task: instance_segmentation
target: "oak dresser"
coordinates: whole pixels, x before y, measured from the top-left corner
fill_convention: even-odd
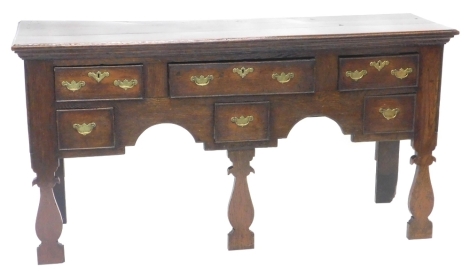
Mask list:
[[[428,217],[432,211],[434,198],[428,169],[434,159],[432,153],[436,145],[442,62],[444,44],[459,32],[410,14],[334,17],[178,22],[20,22],[12,48],[24,61],[31,160],[32,168],[37,175],[33,182],[40,188],[40,200],[35,229],[41,242],[37,250],[39,264],[64,263],[64,247],[58,240],[66,221],[63,158],[123,154],[126,146],[134,145],[139,135],[151,126],[161,123],[174,123],[187,129],[197,142],[203,142],[205,150],[226,150],[233,165],[228,171],[236,178],[227,216],[234,229],[228,234],[228,250],[254,248],[254,234],[249,228],[255,216],[246,178],[252,171],[250,164],[257,147],[276,147],[278,139],[285,138],[296,123],[306,117],[326,116],[337,123],[344,134],[351,136],[352,141],[376,141],[376,203],[390,202],[395,194],[398,169],[399,140],[411,139],[415,154],[410,161],[417,166],[409,198],[409,207],[412,217],[408,222],[407,235],[409,239],[431,238],[432,224]]]

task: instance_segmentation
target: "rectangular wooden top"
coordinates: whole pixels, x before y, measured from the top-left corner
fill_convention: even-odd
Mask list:
[[[214,43],[221,43],[247,41],[285,40],[314,39],[320,42],[325,39],[348,39],[367,36],[407,37],[407,39],[419,36],[443,40],[443,44],[459,32],[457,31],[410,14],[394,14],[390,15],[369,15],[302,18],[266,19],[195,21],[129,22],[59,21],[21,21],[11,49],[21,55],[22,51],[28,52],[38,50],[42,52],[49,49],[86,47],[148,45]]]

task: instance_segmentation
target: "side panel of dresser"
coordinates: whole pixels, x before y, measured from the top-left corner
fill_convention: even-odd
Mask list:
[[[62,231],[62,219],[54,196],[53,189],[59,180],[55,175],[59,165],[59,160],[57,156],[57,138],[55,104],[54,93],[52,93],[54,86],[53,63],[46,61],[25,61],[26,88],[29,128],[29,134],[32,170],[38,175],[33,181],[40,189],[40,198],[36,224],[36,233],[41,242],[37,250],[39,264],[60,263],[65,261],[64,254],[64,247],[58,241]]]

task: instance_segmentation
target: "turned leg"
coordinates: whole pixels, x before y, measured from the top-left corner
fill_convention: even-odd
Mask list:
[[[407,230],[407,239],[416,239],[431,238],[433,225],[428,218],[432,211],[434,203],[434,196],[429,173],[429,167],[436,159],[431,155],[437,144],[438,107],[439,103],[440,83],[443,46],[429,46],[420,49],[420,67],[428,69],[420,71],[419,80],[419,88],[416,96],[415,119],[415,128],[414,137],[412,140],[412,146],[415,150],[415,155],[411,159],[411,163],[416,165],[416,170],[409,196],[408,206],[412,216],[408,223]]]
[[[25,68],[27,100],[31,162],[31,167],[37,176],[33,182],[40,188],[40,197],[36,223],[36,232],[38,237],[41,242],[37,250],[38,264],[47,264],[60,263],[64,262],[64,247],[58,241],[62,231],[62,218],[55,199],[53,188],[60,179],[56,176],[62,172],[58,171],[59,165],[59,161],[57,151],[58,145],[56,112],[54,108],[55,100],[54,93],[50,92],[54,90],[54,65],[51,61],[37,60],[29,60],[25,62]]]
[[[411,163],[417,166],[409,197],[409,209],[412,214],[412,216],[408,223],[407,232],[407,239],[415,239],[432,238],[432,223],[428,218],[432,211],[434,203],[434,196],[429,173],[429,166],[436,159],[430,155],[424,157],[414,156],[411,159]]]
[[[65,188],[65,181],[64,176],[65,178],[64,169],[64,159],[60,159],[59,162],[59,166],[55,174],[58,179],[58,184],[55,185],[53,189],[54,194],[60,213],[62,218],[63,224],[67,223],[66,209]]]
[[[249,228],[253,221],[254,217],[254,210],[247,182],[247,176],[254,171],[250,166],[250,162],[254,156],[254,149],[249,150],[228,151],[228,156],[234,165],[228,168],[228,174],[232,174],[235,178],[232,194],[229,205],[228,214],[229,220],[233,228],[231,232],[228,235],[228,250],[249,249],[254,248],[254,233]]]
[[[383,141],[381,142],[376,142],[376,174],[375,195],[375,199],[376,203],[388,203],[392,201],[395,196],[397,184],[398,174],[399,153],[399,149],[400,141]]]
[[[37,249],[38,261],[39,264],[44,264],[61,263],[65,261],[64,254],[64,247],[58,241],[62,231],[62,219],[55,199],[53,190],[54,186],[59,180],[53,173],[37,173],[37,176],[33,183],[38,185],[40,189],[40,198],[36,222],[36,233],[41,243]]]

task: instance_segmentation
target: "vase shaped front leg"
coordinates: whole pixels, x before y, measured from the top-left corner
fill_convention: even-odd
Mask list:
[[[61,263],[65,261],[63,245],[58,240],[62,231],[62,225],[63,223],[60,212],[55,199],[53,189],[54,185],[58,183],[59,179],[52,174],[49,176],[38,175],[34,182],[40,188],[40,197],[36,223],[36,233],[41,243],[37,249],[38,260],[38,264],[46,264]]]
[[[429,165],[435,160],[434,157],[430,156],[424,158],[417,156],[413,156],[410,161],[417,166],[412,186],[410,192],[408,204],[412,216],[408,223],[407,230],[407,239],[415,239],[432,238],[432,223],[428,218],[432,211],[434,203],[434,196],[429,173]]]
[[[228,215],[230,223],[233,227],[232,231],[228,234],[228,250],[250,249],[254,248],[254,233],[249,228],[253,221],[254,217],[254,210],[247,182],[247,176],[254,171],[250,166],[250,162],[254,156],[254,149],[250,150],[228,151],[228,155],[234,166],[228,168],[228,173],[234,175],[235,179],[231,199],[229,205]]]

